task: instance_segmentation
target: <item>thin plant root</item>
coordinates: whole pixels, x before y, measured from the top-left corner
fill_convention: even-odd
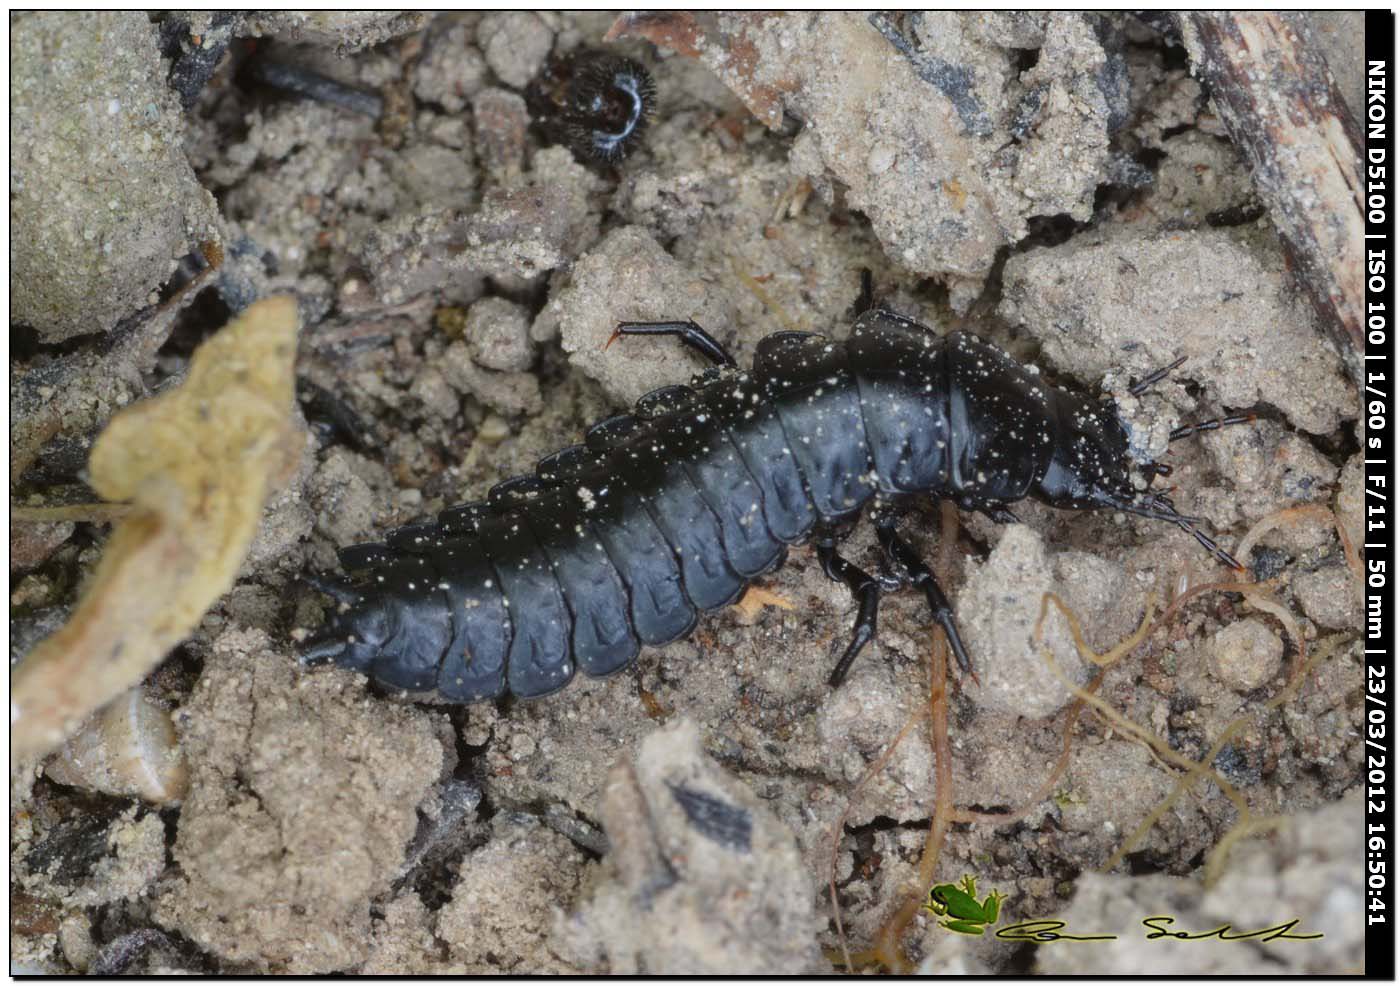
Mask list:
[[[1074,726],[1086,704],[1076,698],[1067,709],[1065,724],[1062,731],[1062,752],[1041,787],[1020,807],[1005,813],[981,812],[955,808],[952,821],[970,824],[989,823],[996,825],[1005,825],[1013,823],[1026,816],[1053,793],[1055,786],[1068,766],[1071,754]],[[1085,691],[1093,695],[1101,685],[1105,677],[1101,674],[1085,686]]]
[[[1337,512],[1333,509],[1332,515],[1348,566],[1357,581],[1358,591],[1364,591],[1364,572],[1361,560],[1356,548]]]
[[[1248,807],[1242,796],[1209,765],[1218,753],[1218,748],[1199,763],[1179,755],[1156,736],[1115,711],[1110,705],[1088,691],[1077,686],[1062,672],[1049,649],[1041,645],[1042,655],[1053,673],[1083,702],[1094,707],[1104,718],[1121,731],[1145,743],[1158,757],[1185,769],[1187,774],[1178,779],[1175,790],[1155,808],[1103,867],[1104,872],[1111,871],[1142,835],[1151,828],[1180,793],[1202,773],[1208,773],[1236,807],[1242,819],[1248,815]],[[1055,593],[1046,593],[1042,598],[1042,606],[1033,635],[1035,642],[1040,643],[1043,637],[1043,623],[1050,601],[1067,617],[1083,655],[1082,639],[1078,633],[1078,621]],[[1133,636],[1145,639],[1148,629],[1155,626],[1146,619]],[[1227,738],[1223,737],[1219,745],[1223,746]],[[1133,649],[1134,645],[1125,649],[1125,653]],[[1187,597],[1185,593],[1177,602]]]
[[[47,523],[71,521],[107,524],[131,514],[132,505],[128,503],[93,502],[89,503],[51,506],[24,506],[10,505],[10,518],[13,523]]]
[[[929,731],[935,771],[935,801],[933,815],[920,859],[917,892],[909,896],[884,924],[877,935],[872,951],[886,969],[897,974],[907,974],[912,968],[901,946],[903,936],[934,883],[937,865],[945,839],[953,821],[954,805],[951,748],[948,735],[947,678],[949,644],[943,631],[937,628],[933,635],[930,654]],[[940,503],[940,542],[935,564],[941,577],[952,569],[960,520],[955,506],[947,501]]]
[[[1049,604],[1053,602],[1067,621],[1079,655],[1083,659],[1100,667],[1108,667],[1133,651],[1147,636],[1153,625],[1152,618],[1156,603],[1156,595],[1149,595],[1145,605],[1144,616],[1137,630],[1101,656],[1089,647],[1082,634],[1081,625],[1077,616],[1055,593],[1047,592],[1042,598],[1042,603],[1035,629],[1035,640],[1040,639]]]
[[[934,882],[937,864],[948,831],[951,826],[953,808],[951,746],[948,739],[947,678],[948,645],[941,628],[934,632],[930,663],[930,736],[934,754],[935,776],[935,804],[933,816],[920,859],[917,890],[907,898],[882,927],[876,937],[873,951],[885,968],[895,974],[908,974],[912,967],[900,944],[905,931],[916,915]]]
[[[749,292],[772,313],[787,331],[801,331],[801,326],[787,314],[784,308],[775,301],[755,278],[742,268],[738,260],[731,260],[731,267],[736,276]]]
[[[1129,836],[1102,868],[1105,873],[1111,871],[1188,788],[1202,777],[1209,776],[1236,807],[1239,817],[1231,832],[1243,826],[1260,824],[1263,820],[1252,817],[1244,798],[1210,766],[1224,747],[1248,721],[1246,714],[1236,717],[1225,727],[1201,761],[1192,761],[1177,754],[1158,738],[1115,712],[1101,700],[1081,693],[1060,671],[1048,649],[1042,648],[1042,653],[1054,673],[1082,698],[1123,731],[1145,742],[1160,759],[1187,769],[1168,794]],[[1137,635],[1141,640],[1162,625],[1190,598],[1210,590],[1239,591],[1257,608],[1273,615],[1282,623],[1300,650],[1298,668],[1280,693],[1265,706],[1271,710],[1289,699],[1320,660],[1334,649],[1340,637],[1330,638],[1325,648],[1308,657],[1305,643],[1295,621],[1283,606],[1268,595],[1259,583],[1212,583],[1193,587],[1173,601],[1161,618],[1144,633],[1141,626]],[[1042,621],[1052,600],[1066,617],[1075,633],[1076,643],[1080,643],[1077,621],[1053,592],[1044,595],[1034,637],[1037,641],[1042,637]]]
[[[1329,521],[1334,525],[1345,553],[1350,541],[1335,511],[1318,503],[1274,511],[1256,523],[1240,542],[1237,549],[1242,557],[1246,557],[1263,535],[1278,527],[1295,525],[1309,519]],[[1266,583],[1252,583],[1235,590],[1245,596],[1255,608],[1271,614],[1281,623],[1299,651],[1299,666],[1306,662],[1306,645],[1296,621],[1288,611],[1261,588]]]
[[[1059,666],[1052,653],[1042,645],[1041,650],[1044,659],[1051,670],[1071,692],[1095,709],[1114,727],[1146,744],[1163,759],[1187,770],[1200,765],[1173,750],[1161,739],[1139,725],[1123,716],[1103,700],[1089,693],[1071,681]],[[1212,777],[1242,813],[1245,809],[1243,800],[1228,782],[1211,770]],[[1039,620],[1032,638],[1039,644],[1043,635],[1043,625]],[[1063,608],[1063,603],[1051,593],[1045,593],[1044,600],[1052,599]],[[1042,614],[1046,611],[1043,603]]]
[[[1212,591],[1226,591],[1242,593],[1248,590],[1255,590],[1269,583],[1213,582],[1192,586],[1182,593],[1175,597],[1153,624],[1143,638],[1144,642],[1159,630],[1167,626],[1185,604],[1196,597]]]
[[[954,809],[953,821],[965,823],[987,822],[1003,825],[1020,820],[1053,793],[1054,787],[1068,766],[1072,744],[1073,728],[1085,703],[1077,697],[1068,709],[1063,730],[1062,751],[1050,773],[1039,789],[1022,806],[1007,813],[976,812],[964,809]],[[1067,620],[1080,657],[1100,667],[1107,667],[1133,651],[1148,635],[1154,625],[1152,621],[1156,601],[1154,595],[1149,595],[1142,620],[1137,630],[1102,655],[1096,654],[1083,638],[1079,621],[1076,614],[1051,593],[1043,597],[1039,621],[1044,621],[1048,604],[1053,601]],[[1084,688],[1088,694],[1094,694],[1102,683],[1104,676],[1100,674]]]
[[[1197,596],[1214,591],[1236,592],[1244,596],[1255,607],[1274,616],[1281,624],[1298,649],[1300,664],[1306,660],[1306,643],[1296,621],[1288,611],[1265,591],[1272,581],[1255,583],[1234,582],[1224,583],[1204,583],[1190,588],[1174,599],[1145,636],[1149,636],[1165,625],[1184,604]]]
[[[1174,599],[1143,638],[1145,639],[1167,624],[1186,603],[1197,596],[1214,591],[1227,591],[1240,593],[1256,608],[1273,616],[1278,620],[1298,650],[1295,678],[1302,673],[1302,668],[1308,664],[1306,641],[1296,621],[1286,608],[1265,590],[1272,584],[1271,580],[1262,582],[1203,583],[1189,588]],[[1240,541],[1241,554],[1246,554],[1262,534],[1286,523],[1296,523],[1301,516],[1330,517],[1335,523],[1344,548],[1350,543],[1335,512],[1325,508],[1314,505],[1275,512],[1262,520]]]
[[[1277,828],[1286,820],[1283,816],[1266,816],[1258,818],[1242,818],[1225,834],[1207,857],[1204,884],[1209,888],[1219,880],[1231,850],[1236,843],[1247,836]],[[1338,634],[1323,640],[1308,660],[1279,693],[1266,703],[1265,710],[1272,711],[1278,709],[1292,700],[1307,674],[1330,657],[1349,639],[1347,634]],[[1228,724],[1222,735],[1233,735],[1236,725],[1245,722],[1245,716],[1241,715]],[[1217,743],[1212,755],[1216,754],[1223,743]]]
[[[1269,514],[1259,520],[1243,537],[1236,548],[1237,555],[1242,558],[1247,558],[1250,552],[1263,535],[1274,529],[1285,526],[1294,526],[1306,520],[1319,520],[1332,523],[1339,532],[1339,538],[1344,548],[1350,543],[1335,512],[1330,508],[1321,504],[1309,504],[1300,506],[1282,509]]]
[[[1170,791],[1147,815],[1103,866],[1102,873],[1110,873],[1129,853],[1133,852],[1133,848],[1172,807],[1180,796],[1202,777],[1215,774],[1210,765],[1245,723],[1245,718],[1239,717],[1224,728],[1212,747],[1199,761],[1194,761],[1189,770],[1177,778]],[[1243,799],[1234,803],[1240,817],[1232,829],[1250,823],[1249,805]]]
[[[1237,842],[1249,836],[1274,830],[1282,826],[1287,820],[1284,816],[1273,815],[1257,818],[1241,819],[1225,833],[1207,857],[1204,879],[1204,884],[1208,889],[1216,884],[1222,872],[1230,851]]]
[[[1314,652],[1300,668],[1299,673],[1295,674],[1278,694],[1268,701],[1265,707],[1270,710],[1276,709],[1291,701],[1305,679],[1322,661],[1327,659],[1345,642],[1350,638],[1347,633],[1334,635],[1322,641]]]
[[[1180,778],[1166,797],[1128,838],[1103,869],[1107,872],[1120,861],[1195,780],[1209,773],[1207,765],[1212,763],[1224,747],[1249,720],[1246,712],[1231,720],[1203,758],[1186,774]],[[1279,820],[1277,816],[1254,817],[1245,806],[1239,818],[1212,852],[1207,862],[1206,885],[1212,884],[1224,862],[1224,854],[1234,842],[1253,831],[1266,830]],[[1327,639],[1300,668],[1280,692],[1265,704],[1265,710],[1272,711],[1291,701],[1307,674],[1332,654],[1346,637],[1340,634]],[[1222,853],[1216,863],[1217,853]]]
[[[832,848],[829,862],[828,887],[843,962],[848,973],[854,973],[853,960],[844,930],[836,880],[837,864],[846,821],[858,795],[868,782],[882,770],[913,727],[926,715],[928,709],[920,705],[912,712],[887,748],[867,769],[854,786],[843,810],[832,829]]]
[[[884,924],[870,950],[850,953],[840,916],[834,876],[842,831],[851,806],[849,802],[834,830],[829,875],[829,885],[845,969],[852,973],[856,967],[876,963],[895,973],[908,972],[910,965],[899,943],[935,879],[937,863],[948,830],[953,822],[1008,824],[1020,819],[1048,797],[1069,764],[1075,723],[1086,704],[1112,714],[1112,709],[1094,696],[1103,681],[1102,673],[1082,689],[1069,684],[1076,697],[1067,712],[1060,757],[1035,795],[1012,813],[988,813],[957,809],[952,798],[951,748],[948,741],[946,680],[947,644],[940,632],[935,634],[931,660],[930,739],[935,761],[935,809],[920,861],[919,880],[921,891],[904,902]],[[1066,619],[1080,657],[1099,667],[1108,667],[1133,652],[1190,598],[1212,588],[1235,590],[1259,588],[1253,584],[1225,583],[1199,586],[1182,594],[1154,621],[1155,597],[1150,595],[1137,630],[1101,655],[1086,643],[1078,616],[1058,597],[1048,592],[1043,598],[1034,638],[1040,641],[1049,604],[1053,601]],[[952,565],[956,541],[957,511],[944,503],[937,567],[945,572]],[[917,719],[912,714],[888,749],[857,783],[857,792],[880,770]],[[1179,756],[1175,762],[1188,768],[1200,766]],[[1150,748],[1155,737],[1143,736]],[[1123,732],[1133,732],[1125,719]],[[1048,653],[1053,670],[1059,673]]]
[[[1074,727],[1083,708],[1090,705],[1113,727],[1145,744],[1159,760],[1183,770],[1172,790],[1102,867],[1104,873],[1112,870],[1186,790],[1201,778],[1210,778],[1235,807],[1239,818],[1212,851],[1206,866],[1206,886],[1218,879],[1230,850],[1242,838],[1276,828],[1284,820],[1276,816],[1254,817],[1241,793],[1211,766],[1223,748],[1249,720],[1245,713],[1231,720],[1199,762],[1180,755],[1155,735],[1120,714],[1095,694],[1105,678],[1102,673],[1085,687],[1076,686],[1062,671],[1047,648],[1040,646],[1047,665],[1076,697],[1067,712],[1060,757],[1037,793],[1017,810],[1002,815],[953,808],[951,754],[948,741],[946,681],[947,645],[940,633],[935,635],[931,661],[930,740],[935,756],[936,793],[934,811],[919,868],[920,893],[907,899],[884,924],[869,951],[850,954],[841,925],[834,878],[840,836],[850,805],[841,817],[833,840],[830,887],[846,969],[852,973],[857,965],[876,962],[895,974],[907,973],[911,967],[900,942],[935,877],[937,863],[951,822],[1007,824],[1020,819],[1046,798],[1069,765]],[[1081,658],[1105,670],[1129,655],[1178,615],[1187,602],[1210,591],[1240,592],[1256,608],[1277,618],[1299,649],[1298,670],[1265,708],[1274,709],[1291,699],[1309,673],[1338,647],[1345,635],[1330,638],[1310,656],[1295,619],[1266,589],[1267,583],[1223,582],[1193,586],[1180,593],[1154,621],[1155,597],[1149,597],[1141,623],[1133,633],[1101,655],[1086,644],[1078,617],[1055,593],[1045,593],[1032,639],[1041,644],[1048,607],[1053,602],[1066,620]],[[1349,565],[1353,566],[1355,551],[1335,512],[1319,506],[1281,511],[1260,522],[1240,543],[1242,556],[1270,528],[1326,513],[1333,521]],[[956,512],[950,525],[946,503],[938,562],[941,569],[951,565]],[[917,719],[911,715],[889,749],[863,778],[856,790],[878,771]]]
[[[1274,616],[1281,623],[1298,650],[1296,666],[1293,677],[1296,678],[1309,663],[1307,657],[1307,645],[1296,621],[1284,606],[1257,586],[1241,592],[1255,608]]]
[[[1263,535],[1276,528],[1286,526],[1294,526],[1305,520],[1317,520],[1331,523],[1335,530],[1347,564],[1355,579],[1357,591],[1361,592],[1364,587],[1364,573],[1362,563],[1356,547],[1346,530],[1345,526],[1336,510],[1321,504],[1309,504],[1301,506],[1278,510],[1260,519],[1246,534],[1240,542],[1237,550],[1241,557],[1246,557]]]
[[[1152,620],[1155,598],[1149,597],[1142,622],[1133,634],[1102,655],[1095,653],[1083,639],[1081,625],[1075,613],[1052,592],[1044,595],[1034,637],[1039,640],[1043,633],[1043,622],[1052,601],[1065,617],[1081,658],[1100,667],[1107,667],[1130,653],[1177,614],[1185,603],[1196,596],[1212,590],[1242,592],[1262,609],[1276,616],[1302,648],[1304,644],[1290,615],[1277,603],[1263,594],[1259,583],[1209,583],[1189,588],[1176,598],[1156,621]],[[1088,697],[1094,695],[1104,679],[1101,674],[1083,689],[1083,696],[1076,689],[1076,699],[1068,711],[1061,755],[1047,780],[1029,801],[1014,812],[1003,814],[955,811],[954,820],[967,823],[984,822],[1006,824],[1022,818],[1053,791],[1053,786],[1068,766],[1074,724]],[[1205,769],[1244,722],[1242,718],[1232,723],[1217,740],[1214,747],[1201,763],[1194,762],[1172,792],[1127,840],[1105,868],[1110,871],[1186,788],[1204,774]],[[1300,662],[1300,671],[1284,690],[1289,693],[1294,690],[1315,661]],[[1165,761],[1179,765],[1178,761],[1160,755],[1159,748],[1149,743],[1154,753]]]

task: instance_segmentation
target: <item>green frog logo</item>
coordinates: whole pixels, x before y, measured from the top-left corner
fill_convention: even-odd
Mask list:
[[[937,916],[946,918],[939,922],[943,927],[961,934],[982,936],[988,927],[995,924],[999,916],[1001,903],[1007,896],[994,890],[980,903],[977,899],[977,889],[975,879],[970,875],[965,875],[959,884],[936,884],[929,892],[928,899],[921,907]]]

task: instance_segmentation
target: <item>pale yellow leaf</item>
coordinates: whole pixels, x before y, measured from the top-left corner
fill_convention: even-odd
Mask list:
[[[90,460],[91,485],[105,500],[129,502],[130,510],[115,526],[91,581],[68,623],[38,646],[13,674],[11,696],[12,760],[19,761],[49,751],[73,733],[88,715],[134,686],[193,629],[211,604],[229,589],[258,526],[267,494],[288,477],[300,441],[292,415],[298,314],[294,298],[277,296],[257,303],[198,348],[185,381],[176,389],[118,412],[94,445]]]

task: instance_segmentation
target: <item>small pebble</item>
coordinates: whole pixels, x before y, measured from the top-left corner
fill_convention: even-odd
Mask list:
[[[73,968],[79,972],[86,972],[97,954],[97,950],[92,937],[90,920],[85,913],[77,912],[68,915],[61,922],[58,933],[59,945],[64,957]]]
[[[868,157],[867,166],[871,174],[878,175],[884,173],[893,165],[896,154],[896,148],[888,143],[879,143],[871,149]]]
[[[1304,613],[1317,624],[1333,629],[1344,629],[1358,627],[1360,620],[1360,596],[1356,579],[1345,564],[1326,567],[1296,576],[1293,581],[1293,592]]]
[[[20,523],[12,525],[10,537],[10,572],[29,570],[39,565],[72,536],[76,528],[74,523],[69,521],[38,523]]]
[[[534,739],[526,733],[517,733],[512,738],[510,744],[510,759],[517,761],[527,759],[536,752],[536,744]]]
[[[460,113],[465,107],[468,100],[483,87],[487,67],[483,57],[469,41],[469,26],[458,22],[435,40],[415,66],[413,81],[414,93],[420,101],[439,104],[450,114]]]
[[[553,45],[553,32],[539,17],[532,13],[521,11],[491,13],[483,17],[478,29],[478,42],[484,50],[486,63],[505,84],[522,89],[540,70]]]
[[[179,803],[189,787],[188,771],[168,711],[151,699],[139,686],[106,706],[56,752],[44,767],[48,776],[59,783],[119,796],[133,795],[156,804]]]
[[[449,385],[442,373],[431,367],[425,367],[415,378],[410,387],[410,394],[421,401],[426,411],[432,416],[444,419],[450,419],[459,411],[460,400],[456,392]]]
[[[526,309],[503,298],[488,297],[475,302],[468,311],[463,333],[475,363],[488,368],[505,371],[525,371],[533,364],[534,350],[529,336],[531,320]]]
[[[486,174],[496,176],[516,175],[522,170],[530,118],[525,100],[518,94],[496,86],[482,90],[473,98],[472,107],[476,133],[476,149]]]
[[[1218,632],[1209,644],[1211,665],[1217,678],[1236,691],[1245,692],[1258,688],[1272,679],[1280,670],[1284,646],[1283,641],[1261,620],[1250,618],[1231,625]]]
[[[502,441],[510,435],[510,428],[508,423],[498,415],[489,414],[482,422],[478,429],[477,437],[483,441],[494,444]]]

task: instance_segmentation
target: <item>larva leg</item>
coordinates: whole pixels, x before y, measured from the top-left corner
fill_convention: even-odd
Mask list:
[[[871,269],[867,267],[861,270],[859,294],[851,309],[856,318],[877,307],[874,292],[873,275]]]
[[[722,345],[693,320],[648,322],[630,321],[619,322],[604,348],[608,347],[622,335],[678,336],[682,343],[717,365],[736,367],[735,360]]]
[[[910,545],[899,537],[892,520],[883,520],[876,528],[878,540],[883,550],[908,573],[909,582],[923,589],[935,621],[944,629],[957,662],[962,670],[976,679],[972,663],[961,640],[956,627],[952,606],[929,568]]]
[[[1008,508],[1004,506],[997,506],[981,511],[994,522],[998,524],[1019,523],[1017,516]]]
[[[846,584],[858,601],[859,611],[850,641],[828,679],[830,686],[837,687],[843,682],[853,662],[860,652],[875,637],[881,589],[876,579],[838,555],[833,542],[827,541],[817,544],[818,558],[826,575],[832,580]]]

